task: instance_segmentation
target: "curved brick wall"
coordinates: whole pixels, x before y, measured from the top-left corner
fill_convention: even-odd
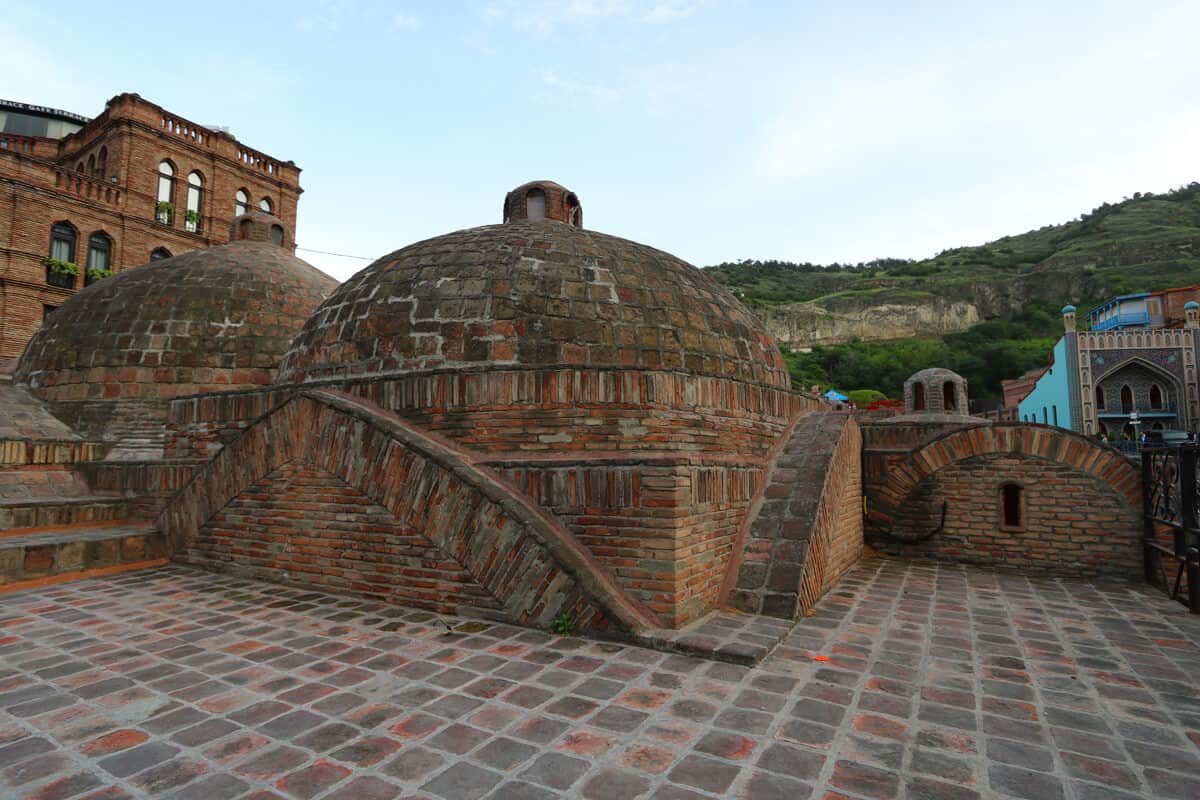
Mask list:
[[[142,401],[270,383],[296,332],[337,282],[271,243],[239,241],[154,262],[100,280],[65,301],[35,334],[17,366],[15,381],[28,384],[37,397],[52,402]]]
[[[615,627],[634,632],[652,627],[652,619],[631,602],[559,522],[506,485],[471,464],[467,455],[358,400],[334,393],[314,392],[296,397],[258,421],[216,456],[158,517],[177,557],[203,565],[256,577],[384,597],[435,610],[482,614],[518,623],[546,626],[563,610],[571,612],[582,627]]]
[[[867,490],[868,538],[873,547],[904,555],[1012,566],[1072,574],[1134,574],[1141,569],[1137,545],[1140,534],[1140,477],[1136,468],[1117,451],[1060,428],[1030,424],[981,425],[948,433],[892,463],[885,480]],[[1009,482],[1023,487],[1022,525],[1014,529],[1001,526],[1001,487]],[[947,508],[944,528],[941,515],[943,501]]]

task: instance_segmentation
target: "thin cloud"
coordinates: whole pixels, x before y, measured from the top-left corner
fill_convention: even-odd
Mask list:
[[[423,26],[422,19],[414,15],[408,14],[401,12],[397,12],[393,17],[393,27],[397,30],[408,32],[412,32],[420,30]]]

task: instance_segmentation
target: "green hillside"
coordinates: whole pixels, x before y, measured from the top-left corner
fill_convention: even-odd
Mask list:
[[[923,260],[885,259],[854,265],[821,265],[752,260],[709,266],[708,271],[763,317],[786,318],[790,309],[809,309],[854,316],[899,303],[914,307],[959,301],[974,306],[985,321],[941,336],[868,342],[866,335],[838,344],[815,343],[810,353],[784,351],[798,387],[817,384],[848,389],[876,389],[896,398],[907,375],[929,366],[947,366],[968,378],[974,398],[998,398],[1001,381],[1043,364],[1062,329],[1059,309],[1064,302],[1074,302],[1082,312],[1111,295],[1200,284],[1200,182],[1163,194],[1138,194],[1114,204],[1106,203],[1073,221],[999,239],[981,246],[954,248]]]

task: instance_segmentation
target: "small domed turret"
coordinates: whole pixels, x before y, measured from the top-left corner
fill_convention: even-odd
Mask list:
[[[553,220],[566,223],[578,228],[582,228],[582,208],[577,196],[560,184],[550,181],[534,181],[522,185],[511,191],[505,197],[503,213],[503,222]]]
[[[252,210],[235,218],[231,226],[230,235],[231,241],[245,241],[268,242],[294,251],[295,243],[290,230],[280,218],[261,210]]]

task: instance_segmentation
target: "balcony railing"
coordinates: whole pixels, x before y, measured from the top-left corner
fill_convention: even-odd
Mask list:
[[[76,276],[54,270],[48,266],[46,269],[46,281],[48,285],[69,290],[74,289],[76,280]]]

